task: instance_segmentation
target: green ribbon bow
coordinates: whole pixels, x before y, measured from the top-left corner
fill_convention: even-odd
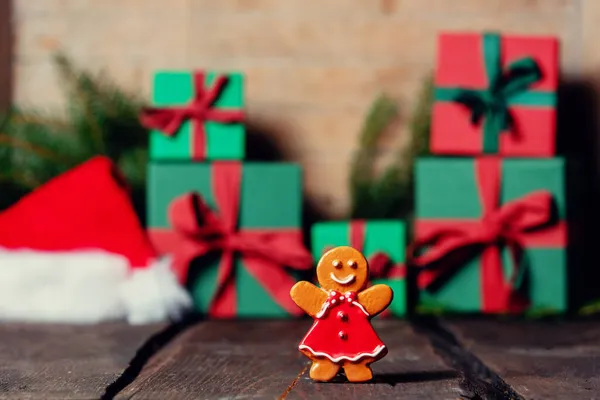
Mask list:
[[[536,61],[530,57],[521,58],[509,64],[507,68],[503,71],[501,61],[501,38],[499,34],[487,33],[483,35],[483,53],[485,69],[489,84],[488,88],[483,90],[476,90],[457,87],[441,88],[435,88],[435,99],[439,101],[456,102],[462,104],[471,110],[471,124],[478,124],[483,118],[483,152],[487,154],[497,154],[499,147],[499,137],[502,132],[515,127],[509,108],[516,105],[547,107],[553,107],[556,103],[556,94],[552,92],[530,91],[530,86],[542,78],[542,73]]]

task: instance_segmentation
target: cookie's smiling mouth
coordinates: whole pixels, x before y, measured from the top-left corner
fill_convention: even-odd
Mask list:
[[[332,271],[330,274],[331,279],[338,283],[339,284],[345,285],[350,283],[354,281],[356,278],[357,277],[353,274],[350,274],[343,279],[338,279]]]

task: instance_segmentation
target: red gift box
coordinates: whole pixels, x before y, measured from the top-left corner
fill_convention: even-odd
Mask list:
[[[435,103],[433,109],[430,149],[433,154],[464,155],[496,154],[507,156],[547,157],[555,154],[556,108],[556,92],[558,84],[558,41],[551,37],[536,37],[502,36],[491,33],[465,33],[461,34],[441,34],[438,40],[438,58],[435,76]]]

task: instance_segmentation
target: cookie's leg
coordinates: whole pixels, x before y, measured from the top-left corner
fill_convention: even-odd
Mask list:
[[[329,381],[333,379],[336,375],[339,370],[340,366],[326,358],[314,358],[310,371],[310,378],[317,381]]]
[[[370,380],[374,377],[369,366],[369,364],[374,360],[368,359],[357,362],[345,362],[343,366],[346,376],[349,382],[365,382]]]

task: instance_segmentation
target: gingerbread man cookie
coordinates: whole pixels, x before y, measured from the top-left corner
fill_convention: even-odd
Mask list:
[[[320,288],[307,281],[300,281],[292,287],[290,294],[294,302],[315,320],[311,328],[299,345],[299,350],[312,361],[310,376],[315,381],[331,381],[342,367],[349,382],[364,382],[373,378],[370,364],[378,360],[387,354],[387,348],[377,335],[370,322],[371,318],[381,312],[391,303],[393,296],[391,288],[385,285],[375,285],[363,290],[367,284],[369,271],[367,259],[357,250],[347,246],[332,248],[324,254],[317,265],[317,276]]]

